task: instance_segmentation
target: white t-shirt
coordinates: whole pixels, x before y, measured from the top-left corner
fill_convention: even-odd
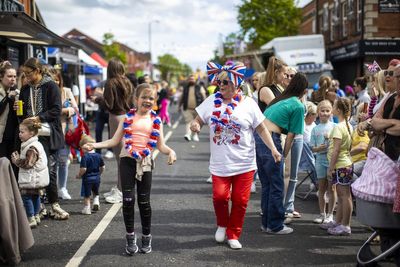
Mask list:
[[[304,142],[308,143],[309,144],[310,142],[312,129],[316,126],[315,122],[312,122],[310,125],[304,124],[304,129],[303,138]]]
[[[215,94],[211,95],[196,108],[196,112],[205,124],[209,125],[210,129],[210,149],[211,153],[210,162],[210,170],[211,174],[223,177],[231,176],[258,169],[257,168],[255,157],[255,144],[253,134],[256,128],[265,118],[255,102],[251,97],[245,97],[233,111],[230,122],[226,125],[217,124],[221,127],[211,121],[212,114],[215,109],[214,104]],[[225,111],[227,105],[223,103],[218,110]]]

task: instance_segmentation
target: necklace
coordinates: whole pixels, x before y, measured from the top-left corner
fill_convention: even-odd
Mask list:
[[[218,92],[213,95],[215,96],[214,103],[214,109],[210,120],[218,126],[220,124],[224,126],[225,126],[229,123],[231,119],[231,115],[233,112],[235,108],[239,103],[241,100],[243,95],[241,90],[239,90],[233,97],[230,102],[226,107],[225,111],[224,112],[220,111],[223,101],[222,93]]]
[[[153,121],[152,130],[150,134],[148,143],[146,144],[146,148],[138,152],[134,150],[132,145],[133,143],[133,132],[131,127],[133,122],[133,118],[136,113],[136,109],[131,109],[126,115],[123,125],[124,131],[125,145],[125,149],[133,158],[141,160],[151,154],[152,151],[156,146],[160,132],[159,132],[161,120],[157,115],[155,111],[151,110],[150,116]]]

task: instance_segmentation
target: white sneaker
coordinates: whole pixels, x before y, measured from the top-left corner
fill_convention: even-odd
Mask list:
[[[208,183],[212,184],[212,176],[211,176],[205,181]]]
[[[324,222],[326,218],[325,214],[321,213],[318,217],[313,220],[313,223],[320,224]]]
[[[122,201],[122,197],[118,195],[112,195],[107,197],[106,196],[105,200],[107,203],[114,204],[121,203]]]
[[[256,193],[256,184],[254,180],[251,185],[251,193]]]
[[[115,187],[112,187],[110,191],[103,194],[104,198],[115,195],[118,195],[122,197],[122,194],[117,187],[118,186],[113,186]]]
[[[105,159],[112,159],[114,156],[113,152],[109,150],[108,149],[104,156]]]
[[[225,241],[226,235],[226,227],[219,227],[218,225],[218,227],[215,234],[215,239],[217,243],[221,243]]]
[[[84,207],[81,212],[82,214],[87,215],[91,215],[91,211],[90,206],[84,206]]]
[[[198,142],[199,142],[199,139],[198,134],[194,134],[192,138],[193,141]]]
[[[325,219],[324,217],[323,223],[325,224],[328,224],[332,222],[333,222],[333,215],[331,214],[329,215],[327,215]]]
[[[235,239],[232,239],[228,240],[228,245],[229,245],[231,249],[238,250],[236,249],[241,249],[242,247],[241,243],[237,240]]]
[[[191,135],[190,134],[186,134],[184,137],[186,141],[191,141]]]
[[[98,195],[94,197],[93,202],[93,211],[98,211],[100,208],[99,197]]]
[[[58,194],[59,198],[60,198],[64,200],[70,200],[71,198],[70,194],[69,194],[67,189],[65,188],[61,188],[60,190],[59,188]]]
[[[281,235],[289,234],[293,232],[293,229],[289,227],[288,227],[285,225],[283,225],[283,228],[279,231],[275,232],[268,228],[267,227],[267,232],[268,234]]]

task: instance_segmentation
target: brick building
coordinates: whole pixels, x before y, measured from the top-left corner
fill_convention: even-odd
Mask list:
[[[335,74],[340,81],[342,86],[348,84],[352,84],[355,77],[361,76],[365,74],[365,64],[370,63],[376,60],[382,68],[386,68],[391,58],[400,58],[400,1],[396,0],[392,1],[384,0],[314,0],[303,7],[303,20],[300,29],[301,34],[308,34],[319,33],[324,35],[327,54],[327,59],[330,60],[335,70]]]

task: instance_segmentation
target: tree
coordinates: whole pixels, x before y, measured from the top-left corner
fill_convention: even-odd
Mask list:
[[[301,9],[295,6],[295,0],[242,0],[242,4],[238,6],[238,22],[241,28],[241,35],[250,41],[253,48],[258,48],[269,41],[276,37],[285,36],[296,35],[302,18]]]
[[[120,46],[114,39],[114,35],[111,33],[104,33],[103,38],[103,50],[105,54],[106,60],[111,60],[109,59],[115,58],[120,59],[122,63],[126,64],[127,62],[126,56],[125,52],[121,51]]]
[[[178,74],[176,75],[182,74],[187,75],[191,73],[192,71],[189,65],[185,64],[183,64],[174,56],[170,54],[165,54],[158,57],[158,63],[157,65],[160,71],[161,71],[161,75],[163,79],[167,80],[174,74]]]

